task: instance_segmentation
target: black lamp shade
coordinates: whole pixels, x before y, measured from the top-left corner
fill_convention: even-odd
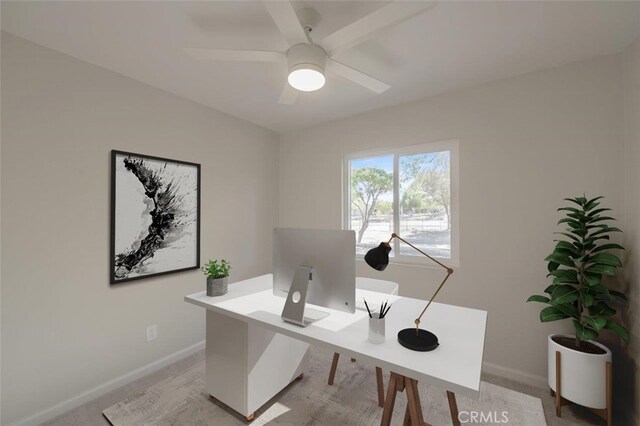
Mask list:
[[[389,254],[391,250],[391,245],[382,241],[379,246],[370,250],[365,254],[364,258],[367,264],[374,269],[381,271],[385,270],[385,269],[389,263]]]

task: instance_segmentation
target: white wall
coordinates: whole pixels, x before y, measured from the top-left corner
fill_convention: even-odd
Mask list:
[[[225,257],[233,263],[232,281],[271,271],[271,233],[277,218],[277,165],[278,139],[275,133],[177,97],[122,76],[2,33],[2,152],[1,165],[2,179],[2,402],[3,422],[7,424],[38,412],[204,339],[204,312],[182,302],[183,295],[204,289],[205,280],[199,270],[109,287],[109,248],[110,150],[117,149],[202,163],[202,259]],[[147,344],[144,332],[149,324],[158,324],[159,339]]]
[[[624,243],[627,249],[627,253],[625,273],[625,289],[629,296],[631,309],[629,315],[625,318],[628,323],[631,335],[631,344],[628,356],[621,359],[625,361],[623,375],[620,379],[625,397],[624,406],[631,408],[635,424],[640,424],[640,371],[637,361],[640,357],[640,313],[637,308],[640,304],[640,152],[640,37],[624,52],[625,133],[625,145],[626,149],[625,162],[626,176],[625,183],[626,213],[627,219],[625,224],[626,230]]]
[[[546,335],[571,326],[565,323],[540,324],[538,318],[542,305],[524,302],[530,294],[541,294],[547,284],[545,256],[551,251],[562,198],[581,194],[606,196],[605,202],[617,217],[623,217],[623,123],[622,64],[620,55],[605,57],[399,106],[384,109],[280,136],[280,226],[334,228],[341,227],[341,168],[343,156],[350,152],[455,139],[460,140],[460,265],[438,298],[443,302],[483,309],[489,311],[485,360],[495,366],[487,370],[543,386],[546,380]],[[383,273],[372,271],[360,260],[357,274],[394,280],[400,283],[400,294],[426,299],[444,276],[439,268],[392,265]],[[428,327],[427,313],[422,322]]]

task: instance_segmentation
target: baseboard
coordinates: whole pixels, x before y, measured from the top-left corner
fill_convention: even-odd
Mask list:
[[[99,385],[71,398],[37,413],[19,420],[8,426],[24,426],[39,425],[101,396],[109,392],[125,385],[139,378],[143,377],[177,361],[204,349],[205,345],[204,340],[195,344],[127,373],[105,383]]]
[[[547,377],[535,375],[518,370],[486,362],[483,365],[483,372],[484,372],[498,376],[524,384],[533,386],[544,389],[548,387]]]

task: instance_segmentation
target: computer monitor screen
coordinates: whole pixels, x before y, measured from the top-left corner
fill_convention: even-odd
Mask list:
[[[275,228],[274,232],[273,249],[274,262],[273,269],[273,291],[276,296],[287,297],[293,280],[296,269],[300,266],[308,266],[312,268],[312,276],[309,282],[306,300],[307,303],[351,313],[355,313],[355,232],[342,230],[295,229],[289,228]]]

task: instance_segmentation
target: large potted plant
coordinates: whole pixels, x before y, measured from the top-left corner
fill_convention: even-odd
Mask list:
[[[530,296],[527,301],[540,302],[549,305],[540,311],[540,320],[544,322],[571,319],[575,331],[574,335],[553,334],[548,337],[548,382],[553,395],[557,390],[556,385],[561,383],[560,392],[557,397],[557,414],[560,415],[561,398],[608,414],[609,420],[611,411],[607,375],[611,381],[611,350],[595,340],[604,329],[614,333],[627,344],[630,338],[628,331],[614,319],[616,307],[626,304],[626,297],[622,293],[609,289],[606,285],[606,277],[614,276],[618,267],[622,266],[621,259],[610,250],[623,250],[622,246],[609,242],[612,233],[622,231],[607,224],[614,219],[605,214],[611,209],[599,207],[601,197],[590,199],[583,197],[564,199],[572,205],[557,209],[567,213],[558,223],[567,226],[563,232],[555,232],[560,236],[552,253],[545,258],[552,283],[543,291],[547,294]],[[561,367],[557,376],[556,365],[561,359]]]
[[[202,269],[203,273],[207,276],[207,296],[218,296],[226,294],[228,290],[228,279],[231,267],[229,263],[223,259],[221,260],[210,260]]]

